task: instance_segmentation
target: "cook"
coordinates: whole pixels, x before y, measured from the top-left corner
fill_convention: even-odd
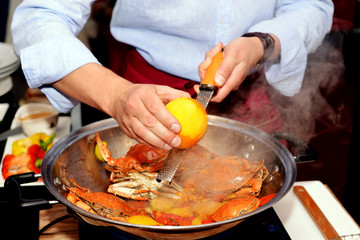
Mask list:
[[[110,27],[115,39],[133,47],[128,53],[121,76],[102,66],[87,47],[76,38],[89,17],[93,0],[46,1],[36,0],[25,0],[19,5],[14,14],[12,25],[13,43],[16,54],[20,57],[24,74],[30,88],[40,88],[54,106],[61,112],[69,112],[79,101],[100,110],[117,120],[122,130],[130,137],[140,142],[160,148],[169,149],[180,145],[180,140],[176,134],[181,128],[178,122],[165,108],[164,104],[173,99],[184,96],[189,97],[194,94],[194,88],[203,76],[214,55],[221,51],[225,43],[224,59],[215,76],[215,82],[221,87],[213,101],[220,102],[232,91],[239,88],[247,75],[259,64],[263,64],[267,83],[282,95],[291,96],[298,92],[302,84],[307,58],[307,54],[315,50],[331,27],[333,10],[333,3],[329,0],[300,0],[278,1],[273,0],[251,1],[222,0],[217,1],[193,0],[175,1],[141,1],[137,0],[125,1],[117,1],[113,11]],[[261,87],[254,90],[257,95],[249,93],[247,97],[251,101],[261,95],[260,112],[263,104],[270,104],[266,96],[266,92]],[[270,118],[274,118],[274,114],[268,114]]]

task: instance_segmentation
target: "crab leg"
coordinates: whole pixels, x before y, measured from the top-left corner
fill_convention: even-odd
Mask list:
[[[137,215],[142,214],[128,206],[126,202],[118,197],[108,193],[100,192],[93,192],[86,188],[79,186],[72,178],[71,180],[75,187],[69,187],[68,190],[77,197],[72,196],[68,199],[71,201],[78,198],[80,199],[94,210],[98,214],[105,217],[127,217],[133,215]]]
[[[103,143],[98,134],[97,132],[96,134],[96,140],[97,144],[99,147],[100,153],[102,157],[103,157],[106,162],[110,161],[111,160],[116,160],[111,157],[111,154],[109,150],[105,144]]]
[[[100,153],[104,160],[109,164],[107,169],[113,172],[119,172],[124,175],[131,170],[134,169],[141,172],[146,171],[150,172],[159,170],[161,167],[165,158],[167,151],[162,149],[158,149],[152,148],[142,144],[137,144],[130,148],[130,149],[124,158],[114,159],[111,155],[110,151],[100,138],[98,133],[96,133],[96,142],[99,147]]]
[[[127,198],[139,200],[148,200],[153,198],[159,195],[164,196],[170,197],[174,197],[175,193],[182,192],[183,188],[174,182],[171,186],[165,182],[159,183],[156,181],[157,173],[150,172],[129,172],[126,176],[117,178],[115,183],[110,185],[107,191],[116,195],[121,196]]]

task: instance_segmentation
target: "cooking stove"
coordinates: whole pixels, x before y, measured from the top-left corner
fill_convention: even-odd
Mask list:
[[[268,208],[268,209],[258,214],[248,218],[236,226],[228,230],[213,236],[202,239],[205,240],[228,240],[239,239],[240,236],[243,239],[260,240],[264,239],[289,240],[291,239],[273,208]],[[128,233],[112,227],[100,227],[88,224],[83,221],[79,223],[79,240],[88,239],[127,240],[141,240],[146,239]]]
[[[257,214],[246,219],[236,226],[223,232],[213,236],[202,239],[205,240],[237,239],[241,236],[241,239],[249,239],[253,240],[264,239],[289,240],[291,238],[284,227],[274,209],[271,207]],[[3,188],[0,188],[0,211],[7,217],[0,220],[0,228],[1,232],[6,232],[11,229],[17,229],[18,226],[22,226],[22,231],[12,232],[18,234],[20,238],[14,238],[17,239],[23,239],[22,236],[26,237],[26,239],[38,240],[39,218],[39,209],[33,208],[19,208],[14,206],[4,199],[6,195]],[[120,230],[114,227],[101,227],[88,224],[74,214],[72,209],[68,209],[68,212],[78,220],[79,240],[88,239],[127,240],[141,240],[145,239]],[[44,187],[25,187],[22,192],[24,197],[35,194],[49,200],[54,199]]]

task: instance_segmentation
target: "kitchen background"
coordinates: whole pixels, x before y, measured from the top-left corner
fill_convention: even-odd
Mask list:
[[[360,222],[360,207],[357,200],[358,179],[359,163],[360,159],[357,152],[360,148],[359,143],[359,106],[358,87],[360,64],[360,18],[359,13],[360,1],[354,0],[334,0],[335,8],[334,20],[332,29],[316,52],[309,55],[308,66],[303,88],[292,100],[290,105],[282,108],[284,118],[293,124],[307,121],[308,126],[305,132],[296,128],[292,125],[287,126],[288,131],[302,137],[312,147],[318,152],[318,159],[310,162],[298,164],[298,181],[311,180],[319,180],[328,185],[347,210],[358,223]],[[79,37],[94,53],[105,66],[120,65],[121,54],[112,50],[117,46],[108,31],[108,17],[111,12],[113,1],[97,0],[94,6],[94,14]],[[14,104],[21,104],[23,100],[36,101],[43,101],[42,97],[38,95],[38,91],[30,91],[20,69],[12,74],[13,82],[12,92]],[[13,12],[21,0],[0,0],[0,42],[12,43],[9,28]],[[86,106],[82,106],[82,125],[98,120],[90,117]],[[289,116],[296,116],[295,120]]]

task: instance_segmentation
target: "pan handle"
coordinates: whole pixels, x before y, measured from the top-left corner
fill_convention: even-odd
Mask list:
[[[292,154],[293,154],[295,162],[298,163],[302,163],[307,162],[314,161],[318,159],[318,154],[316,150],[309,146],[306,142],[299,138],[289,133],[285,132],[273,132],[275,133],[270,133],[271,136],[281,141],[286,141],[287,145],[287,147]]]
[[[36,174],[33,172],[27,172],[29,173],[24,173],[10,176],[5,180],[4,187],[6,193],[10,204],[12,204],[18,207],[27,208],[36,208],[40,210],[45,209],[50,209],[53,203],[54,205],[58,201],[50,201],[46,199],[29,199],[23,198],[23,190],[21,184],[35,182],[42,176],[40,174]]]

